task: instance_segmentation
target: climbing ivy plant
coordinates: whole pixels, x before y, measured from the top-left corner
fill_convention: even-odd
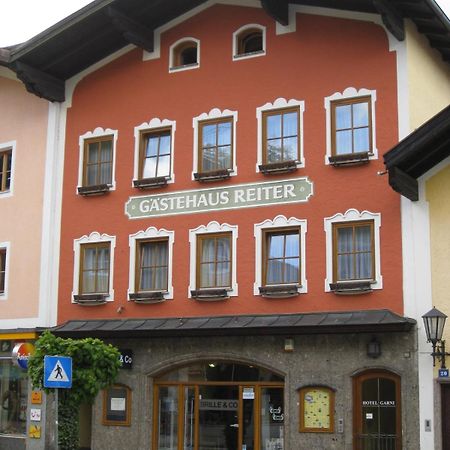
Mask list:
[[[54,336],[51,332],[47,331],[40,336],[35,345],[35,353],[28,361],[28,373],[34,388],[41,388],[48,394],[55,390],[43,388],[44,366],[44,355],[50,355],[67,356],[72,358],[72,387],[68,389],[60,389],[58,406],[59,438],[59,449],[64,450],[79,450],[79,406],[84,403],[92,403],[99,391],[109,386],[115,381],[121,364],[119,360],[120,354],[117,348],[98,339],[88,338],[76,340],[68,338],[66,339]]]

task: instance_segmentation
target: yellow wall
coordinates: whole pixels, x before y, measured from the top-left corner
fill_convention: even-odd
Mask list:
[[[429,204],[431,259],[432,283],[432,297],[433,305],[450,317],[450,292],[449,288],[450,274],[450,175],[450,165],[447,166],[426,181],[426,197]],[[447,342],[450,338],[450,327],[448,323],[445,328]]]
[[[410,21],[406,21],[406,38],[408,67],[409,99],[410,129],[412,131],[447,106],[450,102],[450,64],[443,61],[439,52],[431,47],[426,37],[418,32],[414,24]]]

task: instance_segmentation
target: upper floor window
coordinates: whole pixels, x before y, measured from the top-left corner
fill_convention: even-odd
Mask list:
[[[174,43],[170,48],[170,65],[169,70],[174,71],[185,70],[199,67],[200,60],[199,56],[200,42],[198,39],[192,38],[184,38]]]
[[[7,249],[5,248],[0,248],[0,295],[4,295],[6,290],[6,267]]]
[[[360,213],[354,209],[350,209],[344,214],[338,214],[325,220],[325,226],[327,245],[327,277],[324,290],[339,293],[360,293],[382,288],[382,279],[380,267],[380,242],[379,231],[381,224],[381,216],[367,211]]]
[[[258,161],[257,170],[267,174],[274,172],[287,172],[292,171],[303,165],[303,160],[302,117],[304,109],[304,103],[296,100],[291,100],[287,101],[279,97],[273,104],[269,103],[257,109],[257,117],[259,122],[258,139]]]
[[[194,161],[197,165],[194,175],[194,179],[201,181],[209,181],[227,178],[236,173],[235,156],[235,125],[237,114],[227,110],[222,114],[212,114],[213,117],[203,120],[194,119],[195,134],[194,143],[196,147]],[[212,111],[220,112],[217,109]]]
[[[175,122],[167,120],[152,119],[149,123],[144,123],[135,129],[135,136],[136,140],[135,151],[135,170],[133,183],[135,187],[144,188],[152,188],[165,185],[169,182],[173,182],[173,140],[174,136]]]
[[[332,96],[325,99],[325,106],[327,110],[327,163],[335,165],[364,163],[377,157],[377,153],[375,145],[374,110],[374,103],[376,99],[375,91],[369,91],[365,89],[357,91],[353,88],[347,88],[343,94],[336,93]]]
[[[97,194],[107,192],[115,187],[114,177],[115,155],[115,144],[117,137],[117,132],[110,130],[105,130],[98,128],[92,133],[90,132],[80,137],[80,171],[78,193],[86,195]]]
[[[10,190],[11,181],[12,159],[12,152],[11,148],[6,150],[0,150],[0,192],[5,192]]]
[[[260,56],[265,54],[265,27],[255,24],[245,25],[233,33],[233,59],[240,59],[248,57]]]

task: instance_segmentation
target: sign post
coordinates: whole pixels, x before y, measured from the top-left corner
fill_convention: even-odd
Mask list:
[[[56,356],[52,356],[46,355],[44,358],[44,387],[49,388],[56,388],[55,395],[55,413],[56,417],[55,421],[56,429],[55,437],[56,443],[56,449],[59,449],[58,436],[58,390],[62,388],[72,388],[72,357]]]

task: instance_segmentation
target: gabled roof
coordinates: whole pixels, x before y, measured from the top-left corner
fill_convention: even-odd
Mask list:
[[[417,179],[440,162],[450,155],[450,106],[448,106],[400,142],[384,155],[384,162],[386,167],[389,172],[389,182],[393,189],[414,202],[418,200],[418,184]]]
[[[24,83],[29,91],[51,101],[65,101],[65,81],[97,62],[119,50],[131,43],[149,51],[153,50],[154,30],[189,11],[207,2],[207,0],[95,0],[80,10],[26,42],[22,44],[0,50],[0,65],[5,65],[15,72]],[[441,53],[443,59],[450,62],[450,22],[433,0],[260,0],[263,8],[273,18],[284,25],[288,24],[288,3],[380,14],[387,28],[400,40],[404,40],[403,18],[409,18],[414,21],[420,32],[427,36],[431,45]]]

